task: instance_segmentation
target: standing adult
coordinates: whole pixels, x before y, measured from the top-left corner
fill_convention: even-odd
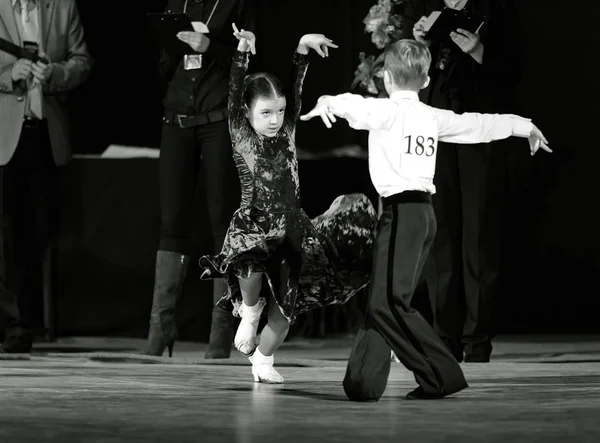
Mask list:
[[[67,93],[82,84],[88,77],[92,63],[84,38],[84,33],[75,0],[5,0],[0,3],[0,37],[44,57],[43,61],[33,62],[0,52],[0,323],[5,327],[5,340],[0,349],[1,353],[29,353],[32,347],[34,318],[29,310],[42,278],[42,263],[44,254],[58,227],[58,168],[71,161],[70,124],[67,109]]]
[[[165,108],[160,148],[159,173],[161,224],[159,247],[156,258],[155,281],[147,354],[161,356],[167,347],[170,355],[177,335],[175,320],[175,305],[180,296],[190,260],[190,235],[195,227],[191,225],[195,191],[200,190],[205,193],[213,236],[215,253],[220,251],[233,213],[239,206],[240,185],[232,154],[227,118],[228,83],[232,56],[238,43],[231,31],[233,22],[248,30],[254,30],[251,0],[169,0],[166,13],[186,13],[192,22],[201,22],[208,26],[209,33],[184,32],[177,37],[189,46],[189,55],[182,56],[162,51],[160,66],[161,77],[168,84],[164,101]],[[215,305],[225,292],[226,287],[222,279],[214,280],[212,322],[207,358],[229,358],[233,337],[234,320],[231,312]]]
[[[492,339],[494,335],[493,308],[499,292],[501,193],[506,150],[493,148],[488,144],[465,146],[440,143],[435,176],[436,194],[432,197],[438,224],[438,230],[425,271],[425,277],[431,302],[435,328],[458,361],[488,362],[492,351]],[[514,92],[519,71],[518,60],[518,39],[515,8],[512,0],[406,0],[404,25],[407,35],[428,44],[433,56],[430,85],[421,95],[421,100],[430,105],[460,113],[470,111],[497,113],[514,112]],[[422,27],[424,18],[434,11],[440,11],[445,7],[486,18],[484,24],[477,35],[461,29],[441,41],[429,41]]]

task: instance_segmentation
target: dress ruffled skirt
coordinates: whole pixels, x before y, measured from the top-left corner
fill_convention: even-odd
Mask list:
[[[219,304],[224,307],[233,305],[233,311],[236,316],[242,300],[237,278],[247,278],[253,272],[263,272],[271,295],[288,321],[292,324],[298,315],[323,306],[345,303],[369,282],[372,261],[374,233],[377,221],[377,213],[369,200],[364,194],[350,194],[337,197],[326,212],[312,220],[299,208],[283,212],[269,212],[250,206],[240,208],[233,216],[221,252],[215,256],[203,256],[200,260],[200,265],[204,270],[202,278],[224,278],[228,288]]]

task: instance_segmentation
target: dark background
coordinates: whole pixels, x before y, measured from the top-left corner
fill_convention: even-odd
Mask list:
[[[600,271],[600,216],[596,208],[598,145],[595,135],[599,94],[597,71],[598,36],[593,23],[595,3],[576,0],[567,3],[532,0],[518,2],[523,73],[518,89],[519,107],[514,112],[531,118],[544,132],[556,153],[529,156],[526,142],[518,139],[509,150],[506,172],[507,199],[504,212],[502,292],[498,308],[499,329],[506,332],[599,332],[600,293],[596,280]],[[157,244],[158,222],[156,160],[77,160],[66,172],[61,249],[58,314],[60,334],[144,336],[151,300],[154,252]],[[166,1],[80,0],[79,4],[89,46],[97,62],[89,81],[72,95],[72,105],[77,154],[99,154],[110,144],[157,147],[162,109],[156,77],[157,48],[147,31],[145,13],[162,11]],[[322,32],[341,46],[329,59],[313,61],[304,88],[305,110],[323,93],[348,92],[361,50],[375,51],[361,21],[375,1],[355,0],[256,0],[258,51],[250,70],[268,70],[286,79],[291,55],[302,33]],[[334,159],[301,162],[302,196],[309,216],[318,214],[340,193],[360,191],[372,193],[364,160]],[[183,338],[204,339],[208,330],[210,287],[198,282],[195,265],[179,314]],[[366,134],[352,132],[342,123],[328,131],[318,123],[299,124],[298,144],[302,149],[317,152],[347,144],[364,143]],[[198,224],[203,227],[203,213],[199,202]]]

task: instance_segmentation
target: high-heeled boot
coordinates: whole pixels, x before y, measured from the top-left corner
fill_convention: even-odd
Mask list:
[[[284,382],[284,379],[274,367],[274,355],[266,356],[261,353],[259,349],[256,349],[253,355],[249,359],[252,364],[252,371],[255,382],[273,384],[280,384]]]
[[[227,289],[226,284],[223,279],[213,279],[213,303],[214,307],[212,311],[211,328],[208,347],[205,355],[205,359],[226,359],[230,357],[235,327],[235,319],[231,311],[225,309],[218,305],[219,300],[224,296]]]
[[[261,297],[254,306],[247,306],[243,302],[239,309],[239,314],[241,318],[234,340],[234,344],[237,350],[243,354],[248,356],[253,354],[258,345],[257,342],[257,332],[262,312],[266,304],[266,299]]]
[[[176,303],[181,294],[190,259],[190,257],[175,252],[165,251],[158,251],[156,261],[154,291],[147,347],[144,353],[147,355],[160,356],[164,353],[164,349],[168,347],[169,357],[172,357],[174,343],[177,337],[177,329],[175,319],[175,311]]]

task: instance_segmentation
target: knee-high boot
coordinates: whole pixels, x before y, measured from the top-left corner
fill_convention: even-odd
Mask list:
[[[158,251],[156,261],[154,290],[149,333],[147,347],[144,354],[156,356],[161,356],[167,347],[171,358],[175,340],[177,336],[177,329],[175,319],[175,311],[176,303],[181,294],[190,259],[190,257],[175,252],[165,251]]]
[[[232,312],[228,311],[217,305],[217,302],[224,296],[226,289],[226,284],[223,279],[213,279],[213,304],[211,328],[208,348],[205,355],[205,359],[213,359],[230,358],[232,344],[235,325],[235,321]]]

